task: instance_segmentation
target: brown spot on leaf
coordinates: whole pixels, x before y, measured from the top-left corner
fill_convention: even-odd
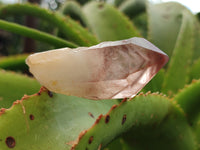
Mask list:
[[[122,125],[125,123],[126,119],[126,115],[127,114],[123,115],[122,121]]]
[[[30,114],[29,116],[30,120],[34,120],[34,115]]]
[[[99,9],[102,9],[104,6],[103,2],[102,4],[101,2],[98,6]]]
[[[168,14],[163,14],[162,17],[167,20],[171,19],[170,18],[170,15]]]
[[[41,94],[41,92],[38,92],[37,95],[40,96]]]
[[[108,116],[107,114],[105,118],[105,123],[107,124],[109,122],[110,118],[109,114]]]
[[[0,115],[4,114],[6,110],[5,108],[1,108],[0,111]]]
[[[48,90],[48,93],[49,97],[53,97],[53,93],[52,92]]]
[[[88,143],[91,144],[94,138],[92,135],[89,139]]]
[[[94,118],[94,115],[90,112],[88,112],[89,116],[92,116],[90,117]]]
[[[10,137],[7,137],[5,141],[6,145],[10,148],[14,148],[16,144],[15,139],[13,137],[9,136]]]

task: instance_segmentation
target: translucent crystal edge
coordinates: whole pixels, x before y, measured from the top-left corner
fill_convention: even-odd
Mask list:
[[[143,38],[138,37],[134,37],[129,39],[117,41],[109,41],[103,42],[97,45],[95,45],[91,47],[89,47],[89,49],[98,48],[102,48],[112,46],[124,45],[128,44],[132,44],[148,49],[158,53],[163,53],[161,54],[168,55],[162,51],[157,47],[147,40]]]

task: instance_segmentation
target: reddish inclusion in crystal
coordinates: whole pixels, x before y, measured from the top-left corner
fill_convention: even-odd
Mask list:
[[[105,50],[99,49],[101,52],[104,51],[104,66],[98,73],[94,75],[91,81],[88,81],[88,84],[95,84],[85,93],[93,93],[93,96],[89,99],[115,99],[119,98],[132,97],[136,95],[153,77],[163,66],[168,60],[168,56],[145,48],[141,48],[140,46],[129,44],[125,45],[112,46],[108,47],[103,49]],[[117,51],[120,53],[116,56]],[[129,59],[133,59],[131,63]],[[110,95],[108,98],[108,94]],[[121,62],[119,61],[124,60]]]

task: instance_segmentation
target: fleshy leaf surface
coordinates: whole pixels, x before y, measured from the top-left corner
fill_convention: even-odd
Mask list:
[[[41,86],[36,80],[23,75],[12,72],[8,72],[3,70],[0,70],[0,108],[9,108],[15,100],[20,99],[25,95],[23,94],[33,94],[37,92],[40,88]]]
[[[113,106],[109,112],[106,115],[100,116],[92,127],[81,134],[72,148],[72,150],[92,149],[93,150],[104,148],[108,143],[118,136],[123,133],[124,136],[122,136],[128,145],[132,148],[140,150],[143,149],[157,150],[162,149],[166,150],[173,149],[194,150],[196,145],[193,135],[192,131],[185,118],[183,111],[179,107],[174,104],[167,98],[157,94],[147,94],[143,95],[137,96],[131,100],[125,101],[125,100],[117,106]],[[126,133],[123,132],[129,131]]]
[[[192,134],[181,110],[177,108],[174,115],[174,106],[168,98],[155,94],[150,94],[140,95],[128,101],[125,98],[119,105],[117,100],[111,100],[93,101],[85,99],[53,93],[43,88],[42,88],[40,92],[31,96],[26,96],[15,102],[13,106],[9,109],[1,109],[0,114],[0,140],[1,138],[0,147],[5,150],[10,149],[11,147],[17,150],[25,150],[29,149],[36,150],[53,150],[58,149],[62,150],[66,149],[70,150],[74,149],[78,150],[89,149],[99,149],[104,147],[114,139],[123,133],[130,130],[129,129],[137,131],[143,129],[142,131],[149,128],[148,132],[152,132],[152,126],[154,130],[158,128],[156,134],[160,141],[162,146],[162,139],[164,139],[164,146],[169,145],[169,143],[165,141],[165,135],[168,140],[172,142],[173,147],[169,148],[184,148],[184,150],[190,150],[194,149],[194,142]],[[162,125],[168,131],[174,131],[172,132],[163,132]],[[128,140],[125,140],[126,142],[125,147],[128,148],[126,144],[130,144]],[[160,133],[166,133],[161,138],[159,133]],[[135,137],[142,135],[140,134],[133,134]],[[178,125],[178,129],[173,127]],[[173,143],[176,138],[177,142]],[[154,134],[153,137],[150,136],[149,138],[154,138]]]
[[[0,144],[0,148],[4,150],[8,150],[12,147],[17,150],[25,150],[29,149],[34,150],[53,150],[58,149],[62,150],[66,149],[70,150],[71,146],[78,136],[82,131],[88,129],[95,121],[97,117],[101,114],[106,114],[113,104],[118,104],[117,100],[110,101],[106,100],[98,101],[93,101],[59,94],[55,94],[50,92],[43,87],[39,93],[31,96],[25,96],[20,100],[16,101],[13,106],[9,110],[1,109],[0,114],[0,137],[1,141]]]

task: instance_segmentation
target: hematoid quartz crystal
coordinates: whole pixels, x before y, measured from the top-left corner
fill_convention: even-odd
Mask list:
[[[150,42],[142,38],[135,37],[130,39],[110,42],[104,42],[91,47],[81,47],[73,49],[65,48],[37,53],[30,55],[25,62],[28,64],[30,71],[41,84],[51,91],[63,94],[76,96],[94,100],[103,99],[107,99],[130,98],[135,96],[153,77],[168,61],[168,56]]]

